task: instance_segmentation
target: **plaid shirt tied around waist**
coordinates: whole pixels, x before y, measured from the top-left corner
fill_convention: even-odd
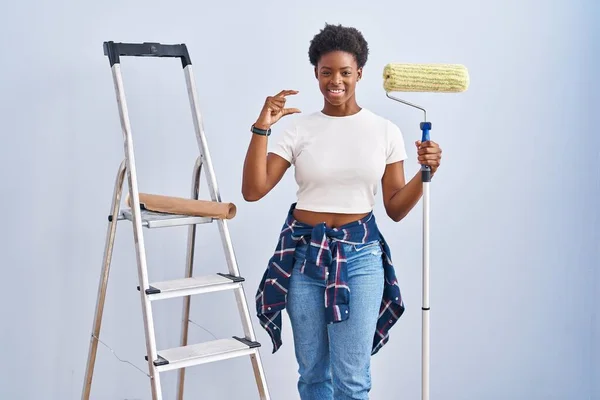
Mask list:
[[[324,302],[328,324],[346,320],[351,315],[350,304],[350,293],[347,283],[346,259],[343,248],[339,243],[362,244],[376,240],[380,242],[383,252],[382,256],[385,283],[376,330],[373,341],[372,354],[376,354],[389,340],[389,331],[401,316],[405,309],[392,261],[389,247],[379,230],[372,212],[362,219],[337,228],[327,228],[324,223],[312,226],[299,222],[293,217],[294,203],[291,207],[281,231],[276,249],[269,261],[256,294],[256,310],[261,325],[268,333],[272,341],[274,354],[281,346],[282,311],[286,308],[288,291],[295,260],[294,254],[297,244],[309,244],[300,272],[316,279],[327,279]],[[357,302],[351,306],[358,307],[361,305]]]

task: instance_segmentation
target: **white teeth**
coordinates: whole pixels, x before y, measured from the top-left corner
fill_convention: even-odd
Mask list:
[[[341,93],[345,90],[334,90],[330,89],[329,91],[333,93]]]

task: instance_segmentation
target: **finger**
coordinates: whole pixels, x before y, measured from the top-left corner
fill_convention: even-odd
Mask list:
[[[285,99],[281,98],[273,98],[269,100],[269,103],[276,106],[281,107],[283,107],[285,104]]]
[[[284,117],[286,115],[298,113],[302,113],[300,112],[302,111],[297,108],[285,108],[283,109],[283,113]]]
[[[439,153],[429,153],[425,154],[419,154],[418,157],[424,159],[437,159],[441,158],[441,154]]]
[[[286,101],[286,99],[284,97],[270,96],[267,98],[267,102],[272,103],[272,102],[281,103],[285,103]]]
[[[418,154],[441,154],[442,152],[441,148],[429,147],[423,147],[418,150]]]
[[[420,155],[418,158],[419,161],[426,161],[437,160],[441,160],[441,156],[440,155],[432,154],[429,154],[425,155]]]
[[[438,146],[440,145],[431,145],[433,144],[428,145],[424,143],[420,145],[419,151],[421,151],[422,150],[428,152],[441,152],[441,147]]]
[[[419,150],[424,149],[430,149],[428,150],[429,152],[432,148],[434,151],[438,151],[434,149],[441,149],[437,143],[430,141],[424,141],[417,146]]]
[[[418,164],[421,165],[426,165],[432,167],[439,167],[440,165],[440,161],[438,160],[428,160],[424,161],[419,161]]]
[[[282,91],[278,93],[275,97],[284,97],[290,95],[294,95],[300,93],[296,90],[282,90]]]
[[[282,108],[282,107],[273,102],[269,102],[267,105],[267,107],[270,113],[278,113]]]

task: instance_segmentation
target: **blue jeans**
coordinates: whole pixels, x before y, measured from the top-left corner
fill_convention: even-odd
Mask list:
[[[287,308],[293,333],[295,352],[299,368],[298,390],[302,400],[357,400],[368,399],[371,386],[371,375],[370,366],[372,346],[383,293],[384,281],[384,273],[382,263],[382,250],[378,241],[356,245],[338,243],[343,246],[347,258],[348,280],[350,291],[350,317],[345,321],[327,324],[325,317],[324,298],[325,280],[316,280],[299,272],[299,266],[306,253],[307,245],[299,245],[295,252],[296,260],[290,283]]]

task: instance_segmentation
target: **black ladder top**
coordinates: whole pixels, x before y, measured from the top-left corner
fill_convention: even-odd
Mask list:
[[[165,44],[149,42],[139,43],[125,43],[108,41],[103,44],[104,50],[104,55],[108,56],[111,67],[115,64],[120,63],[120,56],[143,57],[159,57],[180,58],[182,63],[183,68],[191,64],[191,60],[187,48],[185,44]]]

